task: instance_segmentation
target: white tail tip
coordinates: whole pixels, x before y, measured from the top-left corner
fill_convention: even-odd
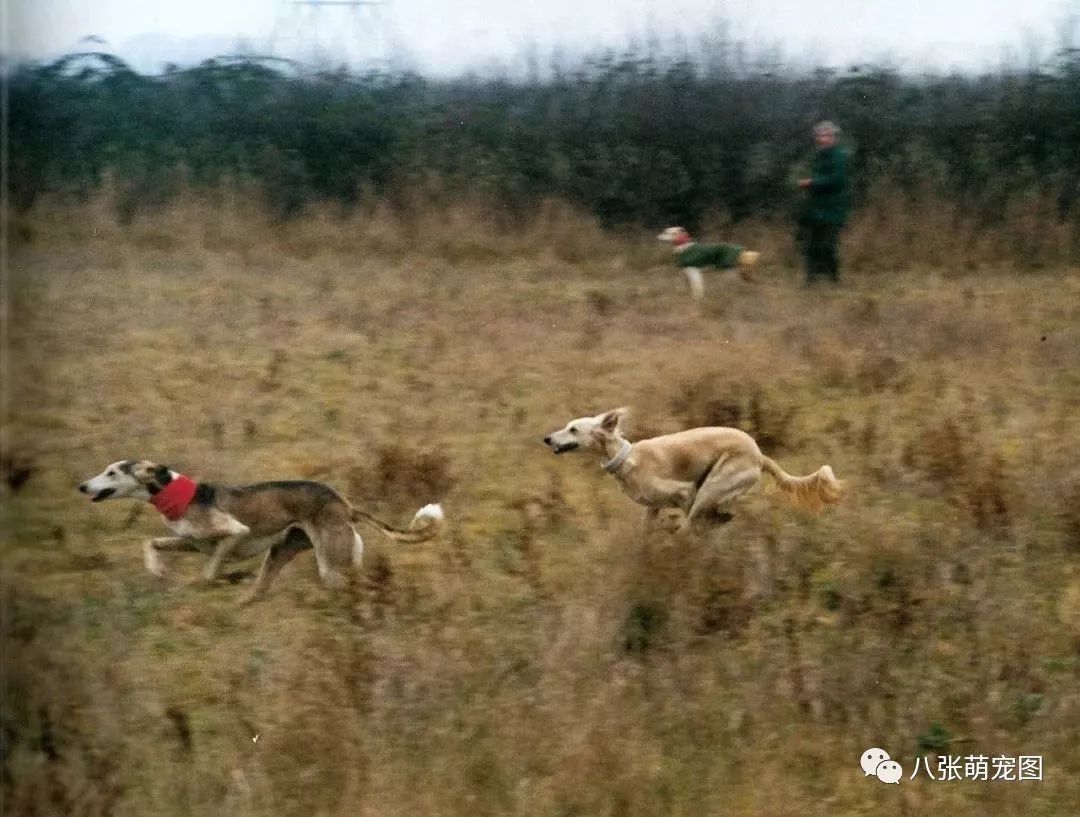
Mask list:
[[[428,518],[441,521],[445,519],[445,514],[440,504],[436,503],[429,503],[421,508],[415,515],[414,519]]]

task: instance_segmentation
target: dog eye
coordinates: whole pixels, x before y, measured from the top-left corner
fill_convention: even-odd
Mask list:
[[[115,476],[115,472],[113,470],[109,470],[106,475],[109,476]]]
[[[569,430],[570,430],[571,433],[576,433],[577,431],[577,427],[575,426],[571,426]]]

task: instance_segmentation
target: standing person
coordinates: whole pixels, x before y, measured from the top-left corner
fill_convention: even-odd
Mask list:
[[[840,231],[846,222],[850,203],[846,151],[837,144],[840,129],[832,122],[822,121],[813,128],[816,151],[812,164],[811,177],[798,180],[798,184],[807,194],[799,219],[800,234],[806,267],[806,282],[809,286],[820,276],[835,283],[839,281],[839,261],[837,245]]]

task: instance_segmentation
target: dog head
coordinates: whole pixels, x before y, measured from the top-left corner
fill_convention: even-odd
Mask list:
[[[579,418],[571,421],[563,428],[545,437],[542,441],[553,449],[555,455],[581,449],[605,450],[605,443],[611,439],[620,437],[623,419],[628,413],[625,408],[618,408],[593,417]]]
[[[686,229],[680,226],[667,227],[657,237],[659,241],[670,244],[677,247],[687,243],[692,240],[690,235]]]
[[[172,480],[172,473],[167,466],[159,465],[147,460],[138,461],[125,460],[112,463],[101,473],[77,486],[80,492],[90,495],[91,501],[96,502],[117,498],[129,498],[147,500]]]

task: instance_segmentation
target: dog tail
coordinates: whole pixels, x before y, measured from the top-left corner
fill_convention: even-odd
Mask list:
[[[758,263],[760,256],[760,251],[742,250],[737,258],[737,273],[741,280],[748,283],[752,283],[756,280],[752,268]]]
[[[762,468],[773,477],[792,503],[811,512],[818,512],[826,505],[835,504],[842,499],[845,484],[837,479],[830,465],[824,465],[811,475],[805,476],[794,476],[787,473],[774,461],[766,456],[762,458]]]
[[[356,522],[366,522],[394,541],[409,543],[417,543],[426,541],[434,537],[442,527],[445,517],[441,504],[434,503],[425,505],[418,511],[407,529],[396,528],[380,520],[367,512],[355,508],[351,509],[351,521]]]

